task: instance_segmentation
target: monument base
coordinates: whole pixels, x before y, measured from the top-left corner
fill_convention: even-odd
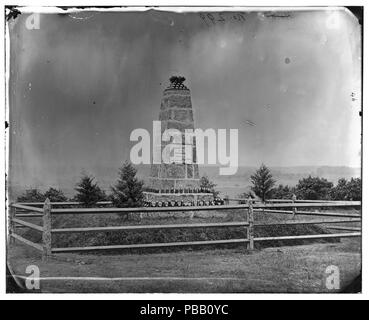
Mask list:
[[[166,206],[167,207],[192,206],[196,206],[215,205],[215,199],[213,193],[164,193],[144,192],[145,198],[145,202],[147,206],[156,207],[162,207]]]
[[[214,198],[213,193],[166,193],[144,192],[145,198],[145,206],[150,207],[180,207],[203,206],[215,206],[224,204],[224,201],[218,198]],[[179,218],[189,218],[191,219],[195,217],[207,218],[214,217],[226,217],[228,213],[215,211],[214,210],[208,211],[193,211],[155,212],[141,213],[139,218],[166,218],[170,217]]]

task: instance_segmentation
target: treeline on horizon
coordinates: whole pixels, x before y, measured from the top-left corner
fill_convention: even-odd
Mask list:
[[[50,187],[46,192],[42,192],[36,188],[26,190],[23,194],[17,197],[17,202],[44,202],[47,198],[52,202],[59,202],[74,201],[79,202],[86,207],[93,207],[97,202],[104,201],[112,201],[113,205],[117,207],[138,207],[143,205],[144,201],[144,182],[137,178],[137,170],[131,163],[125,162],[118,172],[118,177],[116,183],[110,187],[110,193],[108,194],[100,188],[94,177],[85,173],[81,177],[75,188],[76,194],[70,198],[66,197],[62,190]],[[339,179],[336,185],[324,178],[310,176],[300,179],[295,186],[290,186],[277,183],[268,167],[263,164],[251,177],[252,186],[250,191],[239,195],[240,198],[257,197],[262,201],[269,199],[290,199],[295,195],[298,200],[328,200],[361,201],[362,197],[362,183],[360,178],[352,178],[348,180],[344,178]],[[210,191],[217,197],[219,193],[216,189],[216,184],[211,181],[207,176],[203,176],[200,180],[200,187]]]
[[[300,179],[296,185],[292,187],[287,185],[280,184],[276,186],[277,183],[268,167],[262,164],[258,170],[251,176],[252,187],[251,188],[252,192],[240,194],[241,198],[253,197],[258,196],[263,202],[267,199],[290,199],[295,195],[296,199],[305,200],[332,200],[337,201],[341,200],[346,201],[361,201],[362,197],[362,182],[360,178],[352,178],[348,180],[344,178],[339,179],[336,185],[324,178],[308,176],[308,177]]]

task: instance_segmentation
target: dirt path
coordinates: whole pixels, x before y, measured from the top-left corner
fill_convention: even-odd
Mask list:
[[[326,268],[331,265],[339,267],[341,288],[350,283],[361,271],[360,239],[343,239],[340,243],[328,244],[318,244],[290,247],[270,248],[249,253],[242,249],[218,249],[149,254],[84,255],[72,254],[58,255],[47,263],[42,262],[40,254],[20,244],[13,245],[9,248],[8,261],[15,274],[26,276],[25,271],[27,266],[36,265],[40,268],[41,286],[41,292],[162,292],[197,293],[214,292],[218,293],[229,292],[331,292],[326,287]]]

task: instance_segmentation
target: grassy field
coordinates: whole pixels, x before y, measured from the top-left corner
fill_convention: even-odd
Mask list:
[[[255,293],[267,292],[278,293],[284,292],[289,293],[336,292],[341,290],[329,291],[325,285],[327,275],[325,271],[328,266],[333,265],[339,267],[341,288],[345,287],[360,274],[361,268],[360,239],[343,239],[340,243],[328,244],[317,244],[288,247],[270,248],[250,253],[241,248],[235,249],[221,249],[148,254],[110,255],[93,255],[63,254],[57,256],[47,263],[42,262],[38,253],[21,245],[15,245],[10,248],[8,260],[15,274],[26,276],[25,272],[27,265],[37,265],[40,269],[42,278],[54,277],[53,279],[41,281],[41,292],[76,292],[147,293]],[[112,280],[104,279],[92,279],[97,277],[102,278],[125,278]]]
[[[326,276],[325,270],[330,264],[339,267],[342,288],[349,284],[361,272],[361,238],[336,240],[266,243],[257,246],[257,250],[248,253],[244,245],[221,247],[217,246],[198,248],[134,251],[118,251],[95,254],[59,254],[46,263],[42,261],[39,253],[18,243],[10,246],[8,252],[8,261],[15,274],[24,276],[27,265],[37,265],[41,271],[41,277],[50,278],[41,281],[41,292],[164,292],[197,293],[212,292],[216,293],[243,292],[331,292],[325,287]],[[244,237],[246,231],[241,228],[210,230],[199,230],[189,233],[178,231],[149,233],[144,235],[136,233],[128,238],[126,234],[106,236],[86,234],[82,238],[77,235],[66,235],[54,240],[59,245],[97,245],[106,241],[139,242],[156,241],[154,242],[190,240],[203,240],[217,238]],[[128,221],[121,217],[114,215],[108,218],[100,216],[67,216],[54,219],[54,227],[91,226],[130,224],[178,223],[183,222],[192,223],[216,221],[239,221],[244,219],[244,212],[234,212],[227,214],[197,215],[192,219],[185,217],[177,218],[171,217],[158,219],[146,218],[141,220],[133,217]],[[324,226],[297,226],[256,227],[256,236],[328,233]],[[292,220],[291,215],[256,213],[255,218],[256,222],[275,222]],[[28,239],[38,237],[33,233],[22,231]],[[317,217],[296,216],[295,219],[317,219]],[[359,213],[353,209],[345,212]]]
[[[183,241],[198,241],[246,238],[246,231],[244,227],[234,227],[230,228],[207,228],[185,229],[157,230],[124,231],[58,234],[53,236],[53,247],[92,246],[123,244],[156,243]],[[126,225],[181,224],[241,221],[246,221],[246,210],[233,210],[221,212],[217,211],[203,212],[198,212],[191,218],[189,213],[183,215],[162,217],[147,217],[141,218],[137,215],[128,218],[113,214],[95,215],[91,214],[83,215],[65,215],[53,217],[53,228],[88,227],[99,227]],[[329,233],[329,231],[320,225],[292,225],[287,226],[255,226],[255,237],[287,236]],[[255,212],[255,223],[271,223],[295,220],[301,220],[322,219],[318,217],[298,216],[294,218],[290,215],[282,214]],[[265,247],[289,245],[299,245],[319,242],[323,243],[337,241],[336,240],[302,240],[291,242],[280,241],[257,243],[256,248],[260,249]],[[41,243],[41,233],[28,229],[17,231],[31,241]],[[31,218],[27,220],[40,225],[40,218]],[[347,213],[359,213],[355,210],[346,210]],[[238,245],[228,245],[227,247],[237,247]],[[164,253],[168,249],[159,249]],[[136,250],[131,253],[141,253]],[[169,249],[171,252],[176,249]]]

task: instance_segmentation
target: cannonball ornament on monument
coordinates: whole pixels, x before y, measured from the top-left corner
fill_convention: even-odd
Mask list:
[[[170,80],[170,88],[179,89],[187,89],[187,88],[183,83],[186,79],[185,77],[181,76],[171,76],[169,80]]]

